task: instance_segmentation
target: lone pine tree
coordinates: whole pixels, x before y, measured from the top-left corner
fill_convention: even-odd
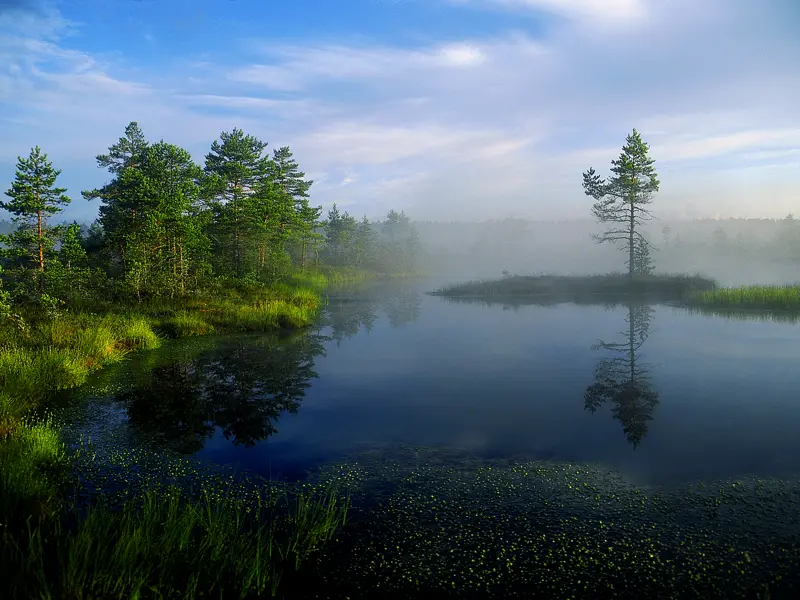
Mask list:
[[[44,291],[44,273],[46,262],[52,253],[61,228],[50,226],[48,222],[49,218],[61,211],[64,205],[69,204],[70,200],[64,193],[67,189],[55,187],[56,180],[62,171],[53,168],[52,164],[38,146],[32,149],[28,158],[18,157],[15,179],[10,189],[5,192],[10,201],[0,201],[0,207],[12,214],[16,228],[11,234],[0,236],[0,242],[9,246],[2,252],[18,278],[26,278],[32,275],[37,280],[40,291]]]
[[[646,207],[651,203],[653,194],[659,190],[659,182],[654,166],[654,160],[648,156],[649,147],[642,139],[637,130],[633,129],[632,133],[626,137],[626,142],[618,159],[612,161],[612,176],[606,180],[597,175],[593,168],[583,173],[583,185],[585,193],[596,201],[592,208],[592,212],[599,222],[619,224],[594,237],[598,243],[612,242],[617,243],[622,242],[621,249],[626,250],[628,254],[628,272],[631,279],[641,271],[652,272],[652,262],[649,256],[649,243],[638,230],[644,221],[652,219],[652,215]],[[646,266],[639,270],[637,266]]]

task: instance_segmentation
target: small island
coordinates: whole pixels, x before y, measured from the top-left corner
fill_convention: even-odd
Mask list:
[[[668,300],[682,300],[697,292],[710,292],[716,290],[716,281],[699,275],[662,274],[629,276],[621,273],[575,276],[553,275],[505,275],[502,279],[496,280],[473,281],[449,286],[430,292],[431,295],[464,299],[503,300],[520,300],[524,298],[546,301],[574,301],[593,300],[602,301],[628,295],[647,296]]]

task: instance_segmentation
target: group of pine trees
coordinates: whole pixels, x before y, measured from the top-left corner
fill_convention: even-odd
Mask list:
[[[55,183],[60,173],[38,147],[18,160],[16,177],[0,207],[11,213],[14,230],[0,236],[0,316],[9,312],[12,303],[53,305],[97,298],[140,301],[161,297],[176,298],[204,291],[214,282],[229,280],[268,284],[277,281],[291,269],[321,264],[362,267],[380,271],[414,271],[418,245],[416,230],[406,215],[391,210],[383,223],[372,223],[365,217],[359,222],[334,206],[326,221],[320,221],[321,207],[310,205],[309,190],[313,182],[306,179],[287,146],[265,154],[266,143],[238,129],[223,133],[214,141],[202,167],[196,164],[187,150],[166,142],[149,143],[136,122],[131,122],[118,142],[96,158],[99,167],[108,169],[112,178],[104,187],[81,192],[86,200],[100,200],[99,218],[87,229],[76,224],[52,224],[53,218],[71,201]]]

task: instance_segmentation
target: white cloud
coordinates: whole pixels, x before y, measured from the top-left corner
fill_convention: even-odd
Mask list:
[[[480,64],[485,61],[486,57],[478,46],[467,44],[453,44],[441,47],[438,51],[438,55],[444,65],[460,67],[466,67]]]
[[[752,130],[708,137],[700,137],[669,141],[665,143],[653,143],[651,147],[652,153],[657,153],[662,161],[689,160],[722,155],[756,147],[783,146],[794,147],[800,145],[800,129],[777,129],[773,130]]]
[[[476,218],[511,215],[553,218],[585,215],[588,207],[580,185],[582,171],[591,166],[604,173],[632,128],[637,127],[649,143],[663,182],[658,201],[666,213],[692,202],[712,213],[729,211],[785,214],[792,183],[787,173],[799,145],[800,82],[794,62],[800,43],[776,30],[767,38],[765,16],[745,0],[715,0],[677,5],[675,0],[596,2],[541,0],[506,0],[506,8],[547,10],[570,18],[538,40],[519,32],[408,47],[358,44],[248,43],[264,62],[220,64],[215,56],[186,58],[180,69],[133,76],[110,59],[75,49],[52,14],[40,37],[33,22],[0,37],[0,98],[10,109],[4,115],[0,162],[7,165],[38,143],[68,168],[100,180],[92,158],[116,140],[129,120],[138,120],[149,137],[184,145],[200,160],[220,131],[240,127],[275,146],[289,144],[314,183],[314,200],[327,206],[334,201],[377,217],[394,205],[422,218]],[[623,25],[637,23],[625,33],[584,25],[599,19]],[[770,196],[763,200],[764,180],[755,176],[772,163]],[[743,170],[746,161],[757,161],[757,168]],[[80,180],[84,188],[99,182]]]

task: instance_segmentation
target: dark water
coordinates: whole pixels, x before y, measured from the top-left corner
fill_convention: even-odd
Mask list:
[[[573,304],[510,307],[455,303],[424,294],[435,282],[390,285],[332,296],[320,328],[284,339],[264,335],[201,339],[172,343],[157,352],[145,353],[99,375],[82,393],[90,393],[91,423],[83,428],[98,438],[113,431],[129,444],[145,444],[274,476],[297,477],[308,468],[343,459],[361,449],[391,442],[456,447],[477,456],[602,463],[643,484],[667,484],[755,475],[760,477],[796,475],[800,470],[800,328],[791,323],[701,315],[665,305],[578,306]]]

